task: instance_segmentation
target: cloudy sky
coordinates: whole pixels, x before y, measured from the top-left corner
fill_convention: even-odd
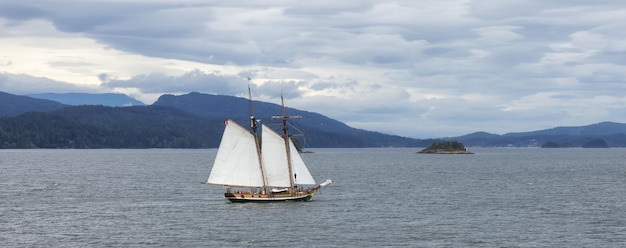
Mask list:
[[[530,131],[561,126],[575,126],[607,121],[626,122],[626,2],[622,0],[419,0],[395,1],[337,0],[295,1],[288,0],[228,1],[184,0],[40,0],[18,1],[0,0],[0,91],[18,94],[53,92],[123,92],[151,105],[163,93],[182,94],[194,91],[204,93],[246,96],[250,76],[254,99],[278,103],[280,92],[284,92],[287,106],[320,113],[358,128],[417,138],[448,137],[483,131],[500,134],[508,132]]]

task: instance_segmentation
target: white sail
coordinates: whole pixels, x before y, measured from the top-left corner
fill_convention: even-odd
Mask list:
[[[290,187],[290,183],[286,149],[284,139],[278,134],[270,128],[262,124],[262,155],[264,166],[264,171],[266,178],[267,185],[273,187]]]
[[[316,183],[301,157],[291,139],[289,140],[290,146],[291,155],[292,163],[292,170],[294,173],[294,180],[295,184],[310,184],[312,185]]]
[[[253,187],[263,187],[263,181],[260,164],[255,142],[254,137],[247,129],[239,125],[231,120],[227,120],[224,132],[210,175],[206,183],[212,184],[232,186]]]
[[[290,187],[289,170],[287,160],[287,155],[284,138],[270,128],[264,125],[262,127],[262,138],[263,158],[265,173],[267,180],[268,186],[279,187]],[[291,160],[292,171],[295,175],[292,175],[295,184],[316,184],[313,178],[299,154],[293,143],[289,140]]]

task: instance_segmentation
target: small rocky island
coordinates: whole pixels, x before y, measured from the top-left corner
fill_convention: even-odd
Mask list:
[[[418,153],[435,154],[474,154],[466,150],[463,144],[457,141],[443,141],[439,142],[435,142],[430,146],[418,152]]]

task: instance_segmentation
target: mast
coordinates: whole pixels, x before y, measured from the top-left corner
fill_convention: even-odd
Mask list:
[[[262,159],[261,150],[258,133],[257,132],[257,121],[255,116],[254,111],[251,93],[250,84],[248,84],[249,98],[251,117],[250,117],[252,133],[254,137],[255,144],[256,150],[258,157],[258,163],[260,167],[261,175],[263,184],[262,188],[267,194],[271,194],[271,190],[267,190],[267,184],[264,171]],[[250,81],[250,78],[247,79]]]
[[[287,163],[289,175],[290,182],[291,194],[294,195],[295,193],[295,188],[294,177],[297,176],[293,172],[291,154],[290,143],[290,139],[288,131],[287,119],[292,118],[302,118],[302,116],[287,116],[284,103],[284,98],[281,93],[281,104],[282,116],[272,116],[272,119],[281,119],[283,128],[283,138],[285,145],[286,152],[287,158]]]

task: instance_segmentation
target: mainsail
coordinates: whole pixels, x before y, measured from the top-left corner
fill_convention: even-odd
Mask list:
[[[265,125],[262,125],[261,142],[262,140],[262,155],[264,166],[264,170],[268,186],[275,187],[291,187],[290,184],[289,173],[287,161],[287,152],[285,148],[285,144],[284,139],[270,128]]]
[[[265,125],[262,125],[262,155],[266,179],[268,186],[275,187],[290,187],[289,167],[287,152],[284,138]],[[315,184],[315,181],[297,151],[294,144],[289,140],[291,163],[293,175],[292,175],[295,184]]]
[[[209,177],[206,183],[221,185],[247,187],[263,187],[263,179],[254,137],[247,129],[230,120],[227,120],[225,130]]]

